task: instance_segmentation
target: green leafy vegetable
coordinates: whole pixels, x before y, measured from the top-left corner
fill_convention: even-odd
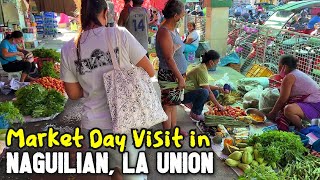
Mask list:
[[[268,162],[274,162],[282,166],[283,167],[287,165],[288,163],[292,163],[294,161],[298,158],[303,156],[303,154],[308,151],[307,150],[303,145],[299,136],[291,132],[275,131],[269,131],[259,135],[255,135],[251,137],[249,143],[252,144],[260,143],[263,146],[259,148],[259,151],[263,158]]]
[[[298,179],[311,180],[320,179],[320,158],[313,156],[309,155],[307,156],[302,158],[298,158],[296,162],[292,164],[289,164],[282,170],[278,173],[285,177],[285,179],[289,180],[290,179]]]
[[[61,54],[54,49],[50,49],[40,48],[42,49],[37,49],[33,51],[32,52],[35,57],[44,58],[51,58],[56,62],[60,62],[60,58]]]
[[[54,63],[52,62],[43,62],[43,65],[41,69],[41,76],[43,77],[47,77],[58,78],[61,76],[55,71],[54,67]]]
[[[35,118],[42,117],[47,117],[63,111],[66,99],[65,98],[62,94],[57,91],[53,89],[47,90],[45,88],[38,84],[32,84],[34,85],[27,86],[18,90],[16,93],[17,99],[15,102],[16,107],[21,111],[23,115],[30,115]]]
[[[271,167],[267,166],[262,166],[262,165],[260,166],[255,166],[251,168],[246,170],[244,174],[237,179],[239,180],[282,180],[283,178],[278,175]]]
[[[12,123],[18,120],[19,122],[23,122],[23,117],[20,112],[19,109],[17,109],[11,101],[7,102],[0,102],[0,116],[4,116],[4,119],[10,124],[14,124]]]

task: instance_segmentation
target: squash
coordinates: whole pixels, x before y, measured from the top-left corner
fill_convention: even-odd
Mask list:
[[[231,138],[225,138],[224,141],[224,146],[228,145],[232,146],[233,144],[233,139]]]

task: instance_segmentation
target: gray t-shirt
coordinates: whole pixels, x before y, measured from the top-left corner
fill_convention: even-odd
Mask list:
[[[164,27],[161,27],[166,29],[170,32],[173,42],[176,46],[180,46],[180,48],[174,52],[174,59],[177,66],[181,74],[185,74],[187,69],[187,62],[184,54],[183,54],[185,47],[185,45],[181,39],[180,35],[175,31],[173,32]],[[159,59],[159,66],[161,69],[170,70],[163,55],[162,50],[158,41],[156,43],[156,52]]]
[[[125,23],[125,26],[130,33],[136,38],[145,49],[146,50],[148,50],[148,22],[149,22],[148,18],[148,14],[146,9],[142,7],[133,7],[129,8],[129,15]]]

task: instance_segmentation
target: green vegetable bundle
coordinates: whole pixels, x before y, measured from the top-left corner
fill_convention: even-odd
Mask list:
[[[37,49],[33,51],[32,52],[34,56],[34,57],[45,58],[51,58],[56,62],[60,62],[60,58],[61,54],[55,50],[54,49],[50,49],[40,48],[42,49]]]
[[[23,122],[23,117],[20,112],[19,109],[17,109],[11,101],[7,101],[9,102],[0,102],[0,116],[4,116],[4,118],[9,124],[13,124],[13,122],[20,121],[18,122]]]
[[[229,127],[229,126],[238,127],[244,127],[248,126],[248,124],[241,121],[238,121],[232,118],[233,117],[222,116],[218,116],[206,115],[205,118],[205,122],[206,126],[210,126],[214,127],[219,125],[220,124]]]
[[[47,77],[58,78],[61,76],[55,71],[54,67],[54,63],[52,62],[43,62],[43,65],[41,69],[41,76],[43,77]]]
[[[285,179],[291,180],[291,179],[295,180],[302,179],[307,180],[311,180],[320,179],[320,158],[314,156],[308,155],[308,156],[301,158],[297,158],[297,160],[296,162],[292,164],[289,164],[279,173],[285,177]]]
[[[282,180],[283,178],[278,175],[270,166],[253,166],[252,168],[245,170],[245,173],[237,179],[240,180],[249,180],[253,179],[260,180]]]
[[[14,103],[16,107],[20,110],[23,115],[30,115],[35,118],[42,117],[47,117],[63,111],[66,99],[65,98],[62,94],[53,89],[47,90],[45,88],[38,84],[32,84],[34,85],[27,86],[18,90],[16,93],[17,99]]]
[[[252,144],[260,143],[263,146],[259,148],[259,152],[262,157],[263,157],[265,161],[269,162],[273,162],[283,167],[290,163],[294,162],[297,158],[302,157],[305,152],[307,152],[307,150],[303,145],[299,136],[291,132],[275,131],[269,131],[259,135],[255,135],[250,138],[249,143]]]
[[[178,88],[178,82],[173,82],[163,81],[159,81],[160,88],[163,90],[167,89],[171,89]],[[193,88],[194,86],[194,84],[190,81],[186,81],[186,88]]]

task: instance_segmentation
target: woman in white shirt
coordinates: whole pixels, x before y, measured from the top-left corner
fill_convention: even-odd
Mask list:
[[[188,31],[187,37],[184,42],[185,44],[185,48],[184,53],[195,52],[197,49],[199,45],[200,36],[199,35],[197,31],[196,30],[195,23],[191,22],[190,21],[187,25]]]
[[[104,134],[108,133],[112,133],[112,122],[103,81],[103,74],[113,70],[112,60],[109,51],[109,41],[112,45],[112,48],[117,56],[121,68],[131,67],[133,65],[141,67],[152,77],[156,74],[152,65],[146,56],[147,52],[141,45],[125,28],[119,27],[106,27],[107,24],[108,10],[107,0],[81,0],[81,4],[76,7],[81,7],[80,17],[81,25],[81,30],[77,38],[66,43],[62,49],[61,66],[61,78],[64,82],[66,91],[70,99],[75,100],[83,98],[84,115],[81,120],[82,131],[87,133],[90,129],[97,128],[102,130]],[[116,150],[109,148],[102,151],[109,151],[109,166],[116,169],[115,176],[121,179],[118,167],[121,167],[121,159],[120,153]],[[130,142],[127,142],[127,149],[130,153],[130,158],[133,158],[139,153],[133,149],[129,150],[132,146]],[[117,41],[121,41],[121,47],[117,47]],[[120,38],[117,39],[116,33],[120,34]],[[144,179],[142,177],[137,179]]]

